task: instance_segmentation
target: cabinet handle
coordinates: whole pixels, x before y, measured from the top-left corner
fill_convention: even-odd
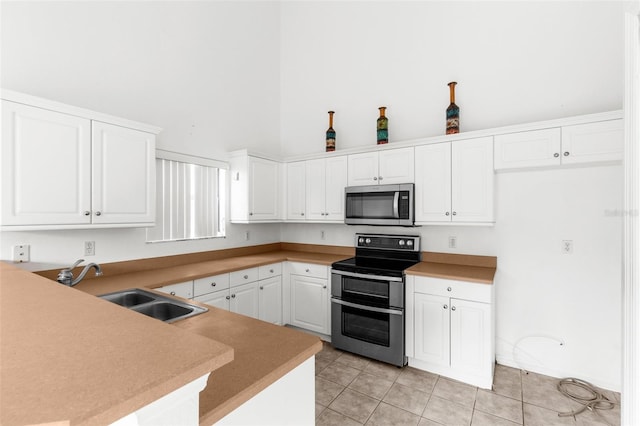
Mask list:
[[[377,179],[379,178],[374,176],[373,179],[375,181],[379,180]]]
[[[451,287],[447,287],[447,291],[451,292],[452,290],[452,288]]]
[[[85,216],[89,216],[90,215],[90,211],[85,211],[84,214]]]
[[[565,156],[569,156],[571,154],[567,151],[566,151],[562,154]]]
[[[446,212],[445,215],[448,216],[450,215],[450,212]]]
[[[248,275],[244,275],[244,279],[248,279]]]
[[[446,309],[444,310],[448,309],[448,307],[445,303],[445,305],[443,305],[443,309]]]
[[[213,287],[215,287],[217,285],[216,282],[212,282],[211,285]]]
[[[453,305],[451,308],[452,311],[455,311],[456,309],[455,305],[454,307]]]
[[[265,287],[261,286],[259,288],[260,290],[264,290],[262,289]]]
[[[101,212],[99,211],[98,210],[95,214],[97,215],[95,216],[101,216]]]
[[[559,157],[559,153],[554,153],[554,157],[557,158]]]
[[[231,297],[234,298],[237,296],[234,294],[232,294]]]
[[[230,300],[230,296],[226,296],[226,300]]]
[[[170,294],[170,295],[175,296],[176,295],[175,291],[171,291]]]

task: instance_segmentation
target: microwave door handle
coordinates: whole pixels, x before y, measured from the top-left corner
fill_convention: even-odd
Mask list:
[[[400,191],[395,191],[393,203],[393,211],[394,217],[399,219],[399,203]]]

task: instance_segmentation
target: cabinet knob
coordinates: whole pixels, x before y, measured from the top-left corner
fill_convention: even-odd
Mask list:
[[[553,157],[554,156],[556,158],[560,157],[559,156],[559,153],[554,153]]]
[[[452,212],[453,217],[454,216],[458,213],[454,211],[455,212]]]
[[[448,309],[448,305],[444,304],[446,305],[443,305],[443,309],[446,309],[444,310]]]
[[[384,177],[380,176],[378,178],[380,181],[384,179],[382,178]]]
[[[270,273],[274,273],[274,270],[272,269],[269,270]]]
[[[244,277],[244,279],[248,279],[248,275],[244,275],[243,279]]]
[[[215,287],[217,285],[216,282],[212,282],[211,285],[213,287]]]
[[[230,296],[226,296],[226,300],[230,300]]]
[[[254,214],[251,212],[248,214],[251,216]]]
[[[175,296],[176,295],[175,291],[171,291],[170,294],[170,295]]]
[[[327,287],[327,285],[323,285],[323,289],[326,289]]]
[[[259,288],[260,290],[264,290],[262,289],[265,287],[261,286]]]
[[[234,294],[232,294],[231,297],[234,298],[237,296]]]
[[[454,307],[453,305],[451,308],[452,311],[455,311],[456,309],[455,305]]]
[[[301,216],[304,216],[304,212],[303,213],[302,211]]]
[[[450,212],[446,212],[445,215],[448,216],[450,215]]]
[[[452,290],[452,288],[451,287],[447,287],[447,291],[451,292]]]
[[[309,273],[310,271],[311,270],[307,268],[306,270],[305,268],[305,272]]]
[[[375,181],[379,180],[377,179],[379,178],[374,176],[373,179]]]
[[[563,154],[565,157],[570,155],[571,154],[567,151],[566,150]]]
[[[85,211],[84,214],[85,216],[89,216],[90,215],[90,211]]]
[[[97,215],[95,216],[101,216],[101,212],[99,211],[98,210],[95,214]]]

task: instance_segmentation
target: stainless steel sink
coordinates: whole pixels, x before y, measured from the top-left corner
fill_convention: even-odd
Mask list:
[[[163,321],[169,323],[177,321],[206,312],[209,309],[194,305],[140,289],[129,289],[116,292],[100,295],[98,297],[140,313]]]

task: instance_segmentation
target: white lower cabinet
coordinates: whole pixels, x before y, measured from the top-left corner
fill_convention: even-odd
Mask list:
[[[407,297],[409,304],[407,308],[407,355],[411,366],[488,389],[492,387],[495,358],[495,350],[493,298],[493,285],[407,275]]]
[[[290,309],[286,311],[285,322],[298,327],[326,335],[330,335],[330,305],[329,301],[330,293],[328,286],[328,267],[323,265],[292,262],[288,262],[287,273],[288,279],[287,288],[284,292],[284,302],[286,307],[289,302]],[[287,298],[287,289],[291,295]]]
[[[254,268],[246,269],[199,279],[193,281],[194,291],[194,300],[208,305],[277,324],[282,324],[282,265],[278,263]]]

